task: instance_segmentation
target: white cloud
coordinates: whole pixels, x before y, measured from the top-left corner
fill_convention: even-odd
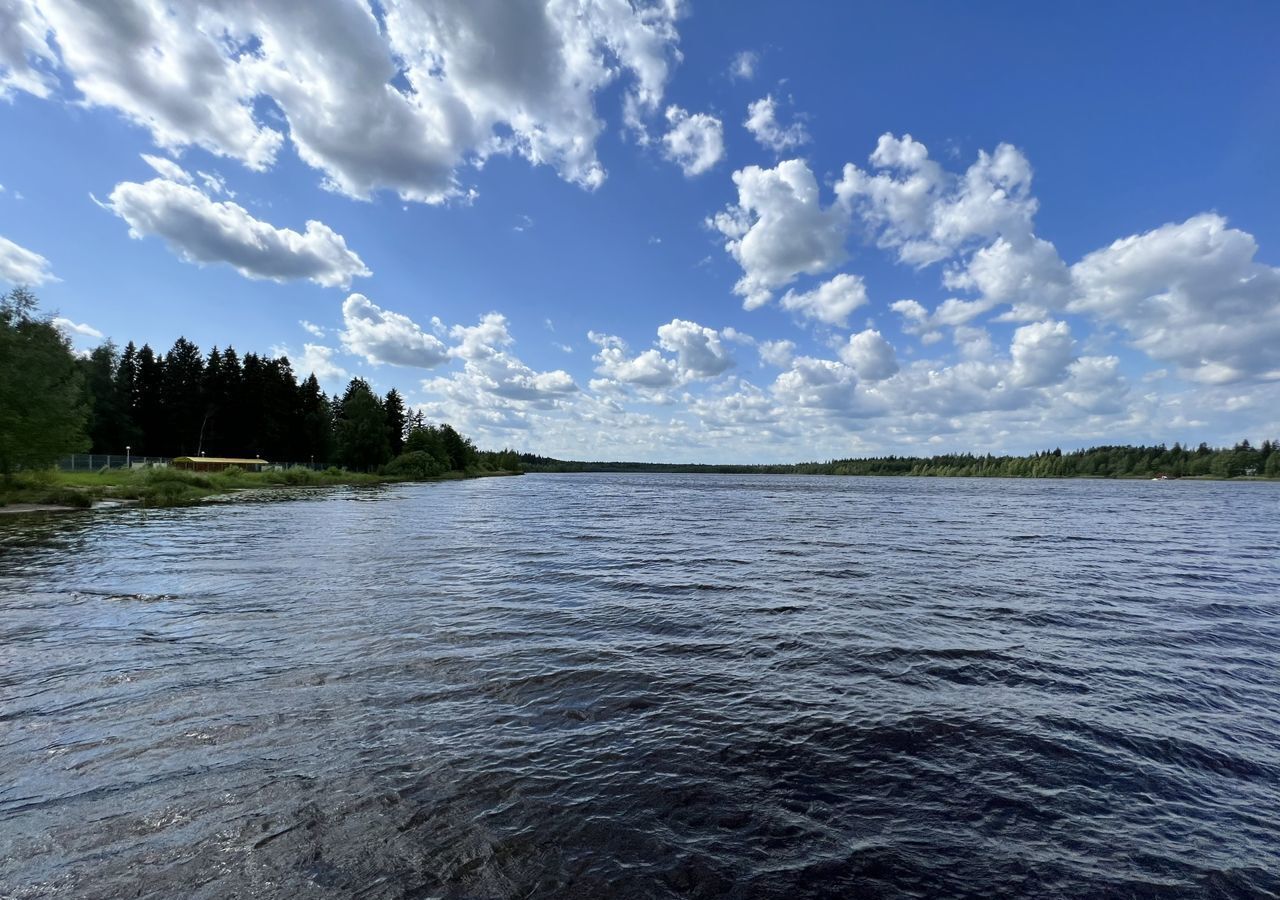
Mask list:
[[[1042,387],[1060,382],[1066,377],[1068,367],[1074,359],[1074,341],[1066,323],[1059,321],[1047,321],[1019,327],[1015,332],[1010,349],[1012,361],[1010,376],[1012,384],[1019,387]]]
[[[953,177],[929,158],[927,149],[908,134],[900,138],[884,133],[870,157],[874,175],[848,163],[835,190],[841,201],[862,220],[881,248],[895,249],[900,261],[921,267],[946,259],[977,241],[1001,237],[1029,241],[1037,202],[1030,194],[1031,166],[1024,156],[1013,146],[1001,143],[991,155],[983,151],[962,177]]]
[[[223,195],[229,198],[234,198],[237,194],[228,188],[224,179],[219,173],[210,173],[198,170],[196,174],[204,186],[206,193],[212,196]]]
[[[514,356],[508,348],[514,344],[506,317],[496,312],[485,314],[475,326],[453,326],[449,334],[456,343],[449,351],[451,356],[464,360],[464,371],[424,381],[422,386],[425,391],[445,397],[455,404],[485,411],[491,416],[490,423],[505,422],[507,427],[521,427],[528,407],[554,410],[579,390],[572,377],[564,370],[536,371]]]
[[[1051,311],[1062,307],[1071,295],[1071,280],[1069,271],[1052,244],[1030,235],[1016,237],[1017,243],[1004,237],[997,238],[993,243],[977,251],[964,269],[953,270],[944,276],[944,284],[951,289],[978,291],[989,309],[1000,304],[1012,304],[1015,308],[1008,317],[1018,319],[1041,319]]]
[[[6,0],[0,7],[0,100],[9,99],[15,91],[23,91],[38,97],[47,97],[56,87],[57,81],[50,70],[56,61],[56,55],[48,40],[48,26],[33,0]]]
[[[327,331],[322,327],[306,320],[299,320],[299,324],[305,331],[318,338],[323,338]]]
[[[13,284],[36,286],[61,280],[52,273],[50,262],[44,257],[5,238],[0,235],[0,278]]]
[[[438,338],[423,331],[419,325],[405,315],[378,307],[362,294],[354,293],[347,297],[342,306],[344,328],[340,336],[344,349],[374,365],[385,364],[432,369],[449,359],[449,350]]]
[[[729,72],[730,78],[734,80],[751,80],[755,75],[755,70],[759,60],[759,56],[756,52],[745,50],[736,53],[730,63]]]
[[[320,382],[337,382],[349,378],[349,372],[335,361],[336,349],[331,347],[312,343],[304,343],[302,354],[294,361],[297,372],[304,377],[314,374]]]
[[[774,290],[791,282],[799,274],[818,274],[834,267],[845,258],[844,241],[847,224],[846,214],[839,206],[821,207],[817,180],[802,160],[787,160],[770,169],[749,166],[732,174],[738,193],[738,201],[714,217],[710,224],[728,238],[724,247],[742,266],[744,273],[733,290],[744,298],[744,308],[754,309],[768,303]]]
[[[1067,308],[1122,327],[1135,345],[1155,360],[1177,364],[1185,375],[1213,385],[1247,379],[1280,380],[1280,269],[1253,261],[1258,248],[1251,234],[1227,227],[1226,219],[1216,214],[1201,214],[1178,224],[1169,224],[1140,235],[1129,236],[1086,256],[1071,268],[1077,294]]]
[[[758,352],[762,362],[779,368],[788,368],[795,354],[796,344],[789,340],[762,341],[758,346]]]
[[[771,389],[776,402],[785,410],[799,410],[824,412],[838,418],[861,418],[885,413],[883,402],[876,396],[857,389],[858,380],[856,370],[842,362],[801,356],[792,361],[791,368],[778,376]]]
[[[748,116],[743,125],[763,147],[780,154],[808,142],[810,138],[802,123],[794,122],[787,126],[782,126],[777,119],[777,103],[772,95],[768,95],[748,105]]]
[[[615,336],[590,332],[587,337],[601,348],[592,358],[598,364],[596,370],[606,381],[652,388],[669,387],[677,381],[678,368],[675,362],[666,358],[656,349],[648,349],[635,356],[629,356],[627,344]],[[606,386],[593,381],[595,389]]]
[[[162,177],[170,181],[185,184],[192,184],[192,178],[182,167],[172,160],[166,158],[148,154],[141,154],[141,158],[157,173]]]
[[[101,331],[85,323],[76,323],[72,320],[62,317],[55,317],[52,321],[55,327],[68,337],[76,336],[94,339],[101,339],[105,336]]]
[[[670,128],[663,138],[664,152],[667,158],[678,165],[687,177],[705,173],[724,157],[723,127],[720,120],[708,114],[690,114],[682,108],[672,105],[666,110],[666,118]]]
[[[231,201],[214,201],[193,186],[159,178],[143,183],[124,182],[116,186],[104,206],[129,223],[131,236],[140,239],[151,234],[162,238],[186,261],[196,263],[227,262],[247,278],[283,281],[305,279],[327,287],[349,287],[352,278],[371,275],[359,256],[348,248],[343,237],[321,222],[307,221],[304,233],[280,228],[254,218],[247,210]]]
[[[273,165],[286,139],[331,189],[362,199],[383,188],[405,199],[434,203],[468,195],[457,183],[457,169],[496,154],[517,154],[535,165],[551,165],[568,181],[593,189],[606,178],[594,146],[604,126],[594,108],[597,93],[623,79],[625,116],[634,125],[656,112],[676,58],[678,3],[631,4],[614,0],[586,0],[570,6],[558,0],[525,3],[386,0],[379,18],[367,4],[336,0],[291,4],[230,0],[214,4],[171,4],[158,0],[136,0],[126,6],[78,3],[73,0],[23,0],[5,5],[0,39],[0,89],[50,95],[54,79],[44,70],[56,66],[92,106],[111,108],[150,131],[157,146],[170,149],[198,146],[261,171]],[[264,102],[279,110],[282,118],[265,111]],[[44,35],[52,28],[57,48]]]
[[[868,329],[851,336],[847,344],[841,348],[839,353],[841,360],[854,369],[860,379],[870,382],[882,381],[898,372],[899,368],[894,349],[879,331]]]
[[[856,309],[867,304],[868,300],[865,284],[860,276],[842,273],[806,293],[787,292],[781,300],[782,307],[786,309],[831,325],[846,326],[849,315]]]
[[[709,377],[717,375],[734,365],[734,361],[720,340],[720,334],[715,330],[690,321],[677,318],[657,329],[659,345],[666,350],[677,354],[677,366],[684,377]]]
[[[593,358],[597,365],[596,372],[603,377],[592,381],[594,390],[615,390],[624,384],[653,390],[687,384],[695,380],[712,378],[721,374],[736,363],[722,341],[729,336],[691,321],[677,318],[657,328],[657,347],[645,350],[633,356],[625,342],[616,336],[592,332],[587,337],[600,348]],[[674,354],[674,358],[664,356],[662,350]],[[733,332],[736,338],[741,333]]]

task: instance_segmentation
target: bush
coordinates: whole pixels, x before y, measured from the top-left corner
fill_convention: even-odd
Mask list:
[[[50,491],[39,501],[44,504],[81,508],[88,508],[92,506],[93,500],[88,493],[69,488],[61,488]]]
[[[443,466],[436,457],[426,451],[413,451],[399,455],[385,466],[385,473],[391,476],[418,479],[424,479],[440,475],[445,471]]]
[[[167,484],[178,484],[205,489],[212,489],[213,485],[209,477],[194,472],[166,467],[155,467],[143,471],[141,478],[143,484],[155,486]],[[240,473],[237,468],[235,472]]]
[[[297,486],[303,486],[319,484],[323,482],[322,476],[308,468],[301,466],[295,466],[287,469],[272,471],[265,474],[264,479],[270,483]]]

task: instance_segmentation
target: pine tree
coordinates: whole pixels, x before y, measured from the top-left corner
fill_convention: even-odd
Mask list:
[[[139,445],[141,452],[135,449],[135,455],[158,456],[172,455],[170,451],[171,442],[168,434],[162,399],[163,385],[163,363],[145,343],[137,354],[137,367],[135,383],[135,421],[140,432]]]
[[[127,395],[122,391],[117,378],[120,361],[120,355],[114,344],[109,341],[91,351],[88,357],[78,361],[84,379],[86,402],[88,413],[87,431],[91,445],[91,453],[124,454],[126,446],[132,445],[135,438]]]
[[[162,401],[167,429],[168,445],[175,455],[196,455],[200,449],[201,430],[204,423],[204,404],[202,395],[204,370],[204,364],[198,347],[184,337],[179,337],[165,357],[162,384]]]
[[[392,456],[397,456],[403,451],[404,439],[407,424],[405,408],[402,398],[396,389],[392,388],[386,395],[383,401],[383,406],[387,422],[388,439]]]
[[[298,405],[301,418],[301,448],[298,455],[298,460],[306,459],[311,462],[329,462],[333,454],[333,434],[332,411],[329,402],[313,372],[299,387],[299,400]]]

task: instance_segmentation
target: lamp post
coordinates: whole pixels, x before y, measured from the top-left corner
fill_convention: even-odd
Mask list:
[[[127,444],[126,449],[126,468],[131,468],[131,446]]]

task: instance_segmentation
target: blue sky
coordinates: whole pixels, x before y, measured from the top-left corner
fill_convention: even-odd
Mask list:
[[[0,23],[0,284],[28,282],[83,349],[106,337],[167,348],[176,339],[288,355],[301,376],[314,369],[331,392],[358,374],[491,445],[577,458],[771,462],[893,452],[1012,451],[1138,441],[1229,442],[1280,436],[1280,72],[1273,47],[1280,14],[1275,4],[846,4],[547,2],[225,3],[215,6],[8,0]]]

